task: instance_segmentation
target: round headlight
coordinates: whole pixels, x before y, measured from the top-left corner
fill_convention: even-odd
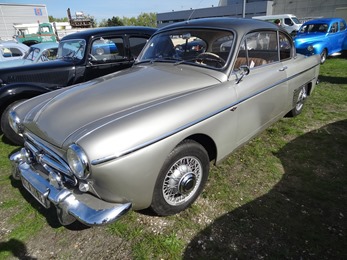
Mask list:
[[[71,144],[73,145],[70,145],[67,151],[67,160],[70,168],[76,177],[80,179],[85,179],[88,177],[89,173],[88,160],[86,155],[82,149],[82,148],[75,144]]]
[[[314,51],[314,47],[311,45],[310,44],[307,48],[308,51],[313,52]]]
[[[14,111],[10,111],[12,112],[9,112],[8,118],[10,127],[13,129],[16,134],[21,134],[22,130],[21,123],[19,118],[15,112]]]

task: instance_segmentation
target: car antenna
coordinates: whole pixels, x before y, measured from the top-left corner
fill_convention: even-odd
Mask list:
[[[197,6],[197,8],[193,9],[190,15],[187,20],[187,22],[190,21],[190,20],[196,9],[198,9],[198,8],[204,0],[201,0]]]

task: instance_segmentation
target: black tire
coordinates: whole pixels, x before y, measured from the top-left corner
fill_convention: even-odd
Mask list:
[[[296,101],[294,108],[286,115],[290,117],[294,117],[300,114],[302,111],[304,107],[305,100],[307,99],[308,94],[308,90],[307,86],[303,86],[295,91],[293,100],[297,100]]]
[[[321,57],[320,60],[321,65],[322,64],[326,61],[327,57],[327,50],[325,49],[321,52],[320,57]]]
[[[19,101],[15,101],[8,106],[7,107],[4,111],[1,116],[1,129],[5,137],[13,144],[21,146],[24,142],[23,138],[16,133],[14,131],[9,124],[8,117],[10,111],[12,107],[13,107],[19,103],[25,101],[23,100],[17,100]]]
[[[155,185],[151,207],[151,210],[158,215],[163,216],[172,215],[180,212],[186,209],[195,201],[202,191],[208,178],[209,168],[209,158],[207,153],[203,146],[192,140],[186,140],[180,144],[170,153],[163,166],[160,172]]]

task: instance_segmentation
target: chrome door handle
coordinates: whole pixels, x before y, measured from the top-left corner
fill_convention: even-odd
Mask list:
[[[289,68],[287,66],[283,66],[280,70],[279,68],[279,71],[284,71]]]

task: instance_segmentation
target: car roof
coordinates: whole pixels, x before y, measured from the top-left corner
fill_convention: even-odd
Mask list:
[[[47,42],[43,43],[40,43],[32,45],[30,46],[33,47],[37,48],[42,49],[57,48],[59,44],[60,43],[54,42]]]
[[[318,18],[320,19],[316,19],[310,20],[304,23],[307,24],[311,24],[324,23],[339,22],[344,20],[341,18]]]
[[[72,39],[88,39],[92,36],[96,36],[96,37],[109,34],[116,33],[125,33],[129,32],[136,33],[143,33],[151,35],[152,34],[158,29],[149,27],[142,26],[112,26],[114,27],[109,27],[95,28],[81,31],[70,34],[62,38],[62,41]]]
[[[27,50],[28,49],[30,48],[26,45],[18,42],[12,41],[6,41],[4,42],[0,42],[0,46],[7,47],[16,47]]]
[[[254,30],[261,29],[279,30],[284,31],[284,30],[275,24],[265,21],[254,19],[236,18],[222,17],[220,18],[209,18],[195,19],[183,22],[175,23],[171,25],[166,26],[158,30],[158,32],[181,27],[196,27],[216,29],[221,29],[234,30],[241,34],[249,32]]]

